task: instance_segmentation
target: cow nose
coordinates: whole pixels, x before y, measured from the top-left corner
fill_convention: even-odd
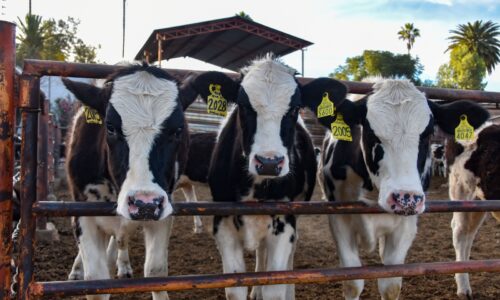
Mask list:
[[[284,156],[278,156],[266,157],[258,155],[255,155],[255,166],[256,170],[259,175],[274,176],[278,176],[281,172],[283,167],[284,161]]]
[[[154,193],[136,192],[133,196],[129,196],[128,200],[129,210],[130,215],[132,220],[158,220],[163,212],[164,204],[164,197]]]
[[[425,206],[424,207],[425,199],[425,195],[421,193],[417,192],[405,191],[395,191],[390,194],[387,201],[393,213],[403,215],[411,215],[420,214],[424,212]]]

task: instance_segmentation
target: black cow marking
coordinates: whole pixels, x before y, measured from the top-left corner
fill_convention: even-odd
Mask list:
[[[73,227],[73,233],[75,238],[78,243],[80,243],[80,239],[79,238],[82,234],[82,229],[80,225],[79,219],[78,217],[74,217],[74,219],[72,223]]]

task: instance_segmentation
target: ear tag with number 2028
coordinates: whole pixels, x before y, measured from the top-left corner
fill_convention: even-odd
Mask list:
[[[331,130],[332,134],[336,139],[341,140],[352,142],[352,137],[351,133],[350,126],[346,124],[341,113],[337,113],[337,116],[335,121],[331,123]]]
[[[329,99],[329,95],[328,92],[324,92],[321,103],[320,104],[317,109],[317,117],[320,118],[328,116],[334,116],[335,111],[335,107],[333,102]]]
[[[455,140],[458,141],[470,141],[474,139],[474,128],[469,123],[466,115],[465,114],[460,116],[460,121],[459,125],[455,128]]]
[[[210,94],[207,98],[207,111],[208,113],[217,115],[222,116],[226,116],[227,108],[227,100],[222,96],[221,91],[221,85],[217,84],[210,84],[209,86],[209,90]]]

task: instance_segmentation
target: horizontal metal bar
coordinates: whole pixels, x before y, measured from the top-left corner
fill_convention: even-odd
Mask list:
[[[174,210],[173,215],[178,216],[201,215],[217,215],[221,216],[232,215],[263,215],[286,214],[354,214],[367,213],[371,214],[384,213],[386,212],[378,206],[370,206],[363,202],[359,201],[355,202],[247,202],[231,203],[221,202],[173,203]],[[70,202],[48,201],[41,201],[34,204],[33,210],[36,215],[64,217],[69,216],[116,216],[116,203],[108,202]],[[437,200],[426,202],[426,213],[461,212],[471,212],[500,211],[500,200],[474,201],[446,201]]]
[[[47,282],[33,282],[30,287],[30,295],[35,296],[51,295],[60,297],[72,295],[99,294],[120,294],[134,292],[163,291],[172,291],[219,288],[241,286],[288,284],[297,284],[320,283],[358,279],[367,279],[386,278],[400,276],[407,277],[442,274],[451,274],[459,272],[500,272],[500,260],[479,260],[481,261],[420,263],[381,266],[373,266],[325,269],[310,269],[290,271],[284,271],[204,275],[187,275],[158,278],[103,280]]]
[[[35,76],[57,76],[95,78],[103,78],[124,67],[122,66],[95,64],[72,63],[52,61],[36,60],[29,59],[24,62],[23,74]],[[500,92],[491,92],[476,90],[465,90],[438,88],[417,87],[422,91],[431,99],[453,100],[466,99],[479,102],[490,103],[500,103]],[[348,87],[351,93],[365,94],[372,91],[372,83],[343,81]],[[174,69],[164,69],[177,78],[184,78],[189,74],[201,73],[197,71]],[[298,81],[303,84],[309,82],[315,78],[306,78],[298,77]],[[229,76],[235,77],[239,77],[238,73],[228,73]]]

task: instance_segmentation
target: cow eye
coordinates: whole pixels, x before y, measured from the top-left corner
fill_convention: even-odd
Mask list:
[[[107,133],[112,136],[116,135],[116,131],[115,127],[111,124],[110,123],[106,123]]]
[[[295,117],[297,116],[300,109],[301,108],[297,106],[297,107],[292,108],[290,111],[291,116]]]
[[[181,135],[183,131],[183,127],[178,127],[175,132],[175,134],[177,138],[181,136],[179,135]]]

